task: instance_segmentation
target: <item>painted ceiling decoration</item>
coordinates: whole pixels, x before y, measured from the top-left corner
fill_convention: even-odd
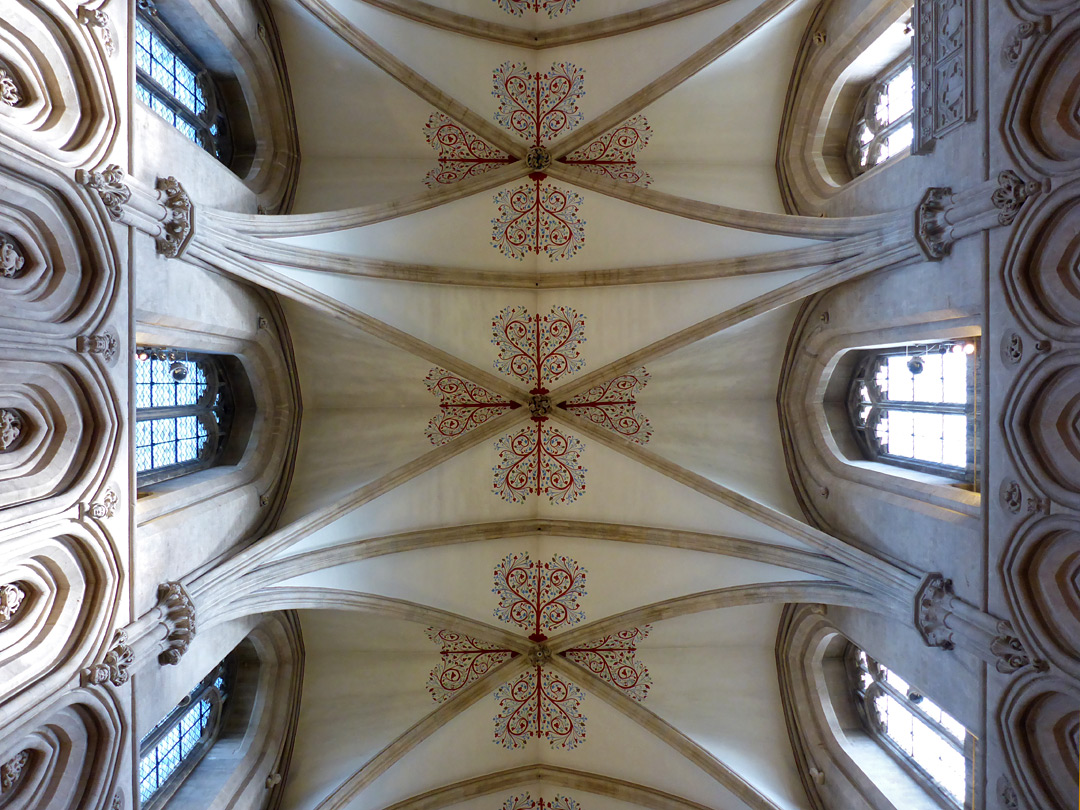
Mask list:
[[[499,348],[494,368],[528,386],[531,399],[528,424],[496,440],[497,463],[493,468],[493,490],[509,503],[526,503],[530,495],[546,495],[553,504],[570,504],[584,493],[586,468],[580,462],[585,443],[550,424],[548,416],[554,407],[583,416],[596,424],[640,444],[646,444],[653,433],[649,419],[636,410],[636,397],[650,378],[644,366],[612,379],[564,401],[552,403],[548,395],[556,381],[585,367],[578,346],[585,341],[585,316],[566,306],[553,306],[547,315],[532,314],[524,307],[506,307],[492,319],[492,344]],[[439,401],[440,412],[429,420],[424,433],[435,446],[443,445],[505,411],[521,406],[440,367],[433,367],[423,381],[427,388]]]
[[[497,688],[494,697],[499,710],[495,718],[494,742],[508,749],[524,748],[531,738],[546,738],[553,749],[573,749],[585,741],[585,718],[581,709],[586,694],[578,685],[546,665],[551,660],[552,650],[546,644],[549,633],[578,624],[586,618],[580,602],[585,595],[587,570],[565,555],[554,555],[550,561],[532,560],[527,552],[509,554],[494,568],[492,593],[499,598],[493,616],[524,631],[531,631],[528,638],[537,645],[529,655],[529,667]],[[554,654],[575,663],[640,703],[646,698],[652,682],[647,667],[636,658],[637,643],[648,636],[649,625],[613,633],[596,640],[557,650]],[[441,647],[439,663],[430,671],[427,687],[435,702],[442,703],[495,668],[520,654],[486,641],[447,630],[427,628],[427,636]]]
[[[567,13],[575,7],[579,0],[492,0],[504,11],[515,16],[521,17],[527,10],[538,14],[543,8],[547,13],[549,18],[554,18]]]
[[[576,103],[585,93],[584,70],[568,62],[554,62],[546,72],[530,72],[524,63],[505,62],[493,72],[493,95],[499,103],[493,119],[533,146],[525,161],[533,170],[524,184],[497,192],[493,199],[498,213],[492,220],[491,245],[510,258],[521,260],[530,252],[537,255],[543,252],[553,261],[572,258],[584,245],[586,221],[579,217],[583,196],[550,182],[542,170],[551,162],[544,146],[578,126],[584,118]],[[515,162],[519,159],[497,148],[442,113],[432,113],[424,127],[425,138],[438,154],[438,166],[425,176],[428,187],[453,183]],[[646,186],[652,181],[648,173],[637,168],[636,155],[647,146],[652,131],[644,116],[636,115],[586,145],[557,160],[619,181]]]
[[[579,803],[570,797],[557,794],[552,801],[547,801],[542,798],[533,799],[529,793],[525,792],[508,798],[502,805],[501,810],[581,810]]]

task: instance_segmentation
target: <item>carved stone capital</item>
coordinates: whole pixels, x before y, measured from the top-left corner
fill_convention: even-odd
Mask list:
[[[131,188],[124,182],[126,177],[124,172],[117,164],[110,164],[102,171],[96,171],[76,170],[76,181],[97,194],[112,219],[121,220],[124,205],[131,200]]]
[[[534,172],[541,172],[547,169],[551,165],[552,159],[550,154],[545,147],[537,145],[530,147],[524,162]]]
[[[168,258],[178,258],[187,247],[194,233],[194,222],[195,214],[193,205],[188,194],[174,177],[158,178],[156,184],[160,200],[165,209],[165,217],[161,224],[162,232],[156,239],[157,253]]]
[[[82,686],[101,685],[108,683],[118,687],[127,682],[130,676],[130,668],[134,660],[134,653],[128,642],[128,637],[125,630],[121,629],[116,631],[112,645],[105,655],[102,662],[83,669],[80,678]]]
[[[943,577],[940,573],[935,572],[927,574],[916,593],[914,603],[914,615],[915,625],[928,646],[939,647],[949,650],[954,649],[953,631],[946,625],[946,618],[951,615],[954,597],[952,581]]]
[[[999,209],[998,220],[1001,225],[1008,225],[1012,223],[1026,200],[1031,196],[1039,192],[1041,188],[1040,182],[1035,181],[1027,182],[1011,170],[1003,170],[998,176],[999,187],[992,193],[992,201],[995,208]]]
[[[0,67],[0,104],[11,107],[18,107],[22,102],[22,92],[15,78],[10,71],[3,67]]]
[[[16,616],[23,604],[26,596],[25,592],[15,583],[0,584],[0,627],[10,623]]]
[[[18,447],[26,433],[26,419],[20,410],[9,408],[1,408],[0,413],[0,452],[12,451]]]
[[[16,278],[21,275],[25,264],[25,258],[22,248],[16,240],[8,235],[0,233],[0,274],[5,278]]]
[[[77,350],[84,353],[100,355],[105,362],[110,363],[116,358],[119,344],[116,335],[110,330],[106,328],[102,333],[82,336],[78,337],[76,343]]]
[[[158,607],[162,615],[162,622],[168,631],[166,639],[169,647],[158,655],[159,663],[163,665],[177,665],[186,652],[196,634],[195,605],[181,583],[173,581],[159,585],[158,594]]]
[[[927,190],[915,211],[915,237],[926,258],[931,261],[939,261],[950,253],[953,242],[952,227],[947,221],[945,215],[952,202],[952,189],[947,187],[932,187]]]

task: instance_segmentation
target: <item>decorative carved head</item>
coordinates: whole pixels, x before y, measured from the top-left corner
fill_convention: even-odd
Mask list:
[[[17,447],[23,437],[24,421],[21,413],[14,409],[0,409],[0,452],[13,450]]]
[[[20,246],[15,240],[5,234],[0,234],[0,275],[7,278],[14,278],[19,276],[25,264],[25,259]]]

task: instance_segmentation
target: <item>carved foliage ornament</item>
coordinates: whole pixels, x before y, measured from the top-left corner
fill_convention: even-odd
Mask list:
[[[1013,67],[1018,63],[1022,54],[1024,40],[1046,33],[1047,26],[1043,20],[1038,21],[1026,21],[1022,22],[1006,36],[1002,49],[1002,62],[1009,67]]]
[[[117,357],[118,340],[115,334],[110,330],[106,330],[101,333],[77,337],[77,350],[84,353],[100,355],[105,362],[109,363]]]
[[[116,51],[108,14],[100,8],[93,9],[84,5],[79,7],[79,18],[82,23],[96,32],[101,42],[103,49],[107,56],[113,56]]]
[[[12,793],[18,785],[27,769],[31,754],[28,749],[20,752],[0,766],[0,794],[5,796]]]
[[[914,47],[917,80],[915,84],[915,125],[913,153],[924,153],[931,150],[935,141],[958,127],[974,115],[973,104],[970,39],[967,35],[971,14],[968,0],[917,0],[915,6],[916,34]]]
[[[4,407],[0,412],[0,453],[16,449],[20,443],[25,433],[25,422],[23,414],[19,410]]]
[[[12,622],[24,604],[26,593],[17,583],[0,584],[0,628]]]
[[[1014,635],[1015,631],[1008,621],[1000,621],[997,629],[1000,634],[993,639],[990,646],[991,651],[997,659],[995,666],[998,672],[1005,674],[1010,674],[1026,667],[1033,666],[1038,671],[1047,671],[1048,666],[1045,662],[1038,659],[1033,660],[1028,654],[1021,641]]]
[[[22,102],[22,93],[14,77],[10,71],[0,65],[0,104],[11,107],[18,107]]]
[[[1002,226],[1011,224],[1028,198],[1039,191],[1041,187],[1039,183],[1035,181],[1027,182],[1011,170],[1006,170],[999,173],[998,180],[999,187],[992,193],[992,201],[995,208],[999,209],[998,220]]]
[[[8,235],[0,233],[0,274],[5,278],[16,278],[21,275],[25,264],[25,257],[21,247],[18,242]]]
[[[122,217],[123,206],[131,199],[131,189],[125,184],[125,172],[117,164],[111,164],[102,171],[91,171],[79,170],[76,174],[77,181],[89,189],[96,192],[111,218],[118,220]]]
[[[128,681],[130,674],[130,668],[134,660],[134,653],[128,642],[127,632],[122,629],[116,631],[112,647],[106,652],[102,663],[95,664],[81,671],[81,686],[101,685],[107,682],[117,687],[121,686]]]

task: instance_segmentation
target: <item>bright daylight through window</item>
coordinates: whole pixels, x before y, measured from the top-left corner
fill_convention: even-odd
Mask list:
[[[870,658],[862,650],[853,650],[853,685],[856,698],[869,731],[882,746],[909,767],[931,792],[937,792],[955,805],[963,807],[967,790],[968,763],[965,752],[969,734],[960,723],[890,670]]]

